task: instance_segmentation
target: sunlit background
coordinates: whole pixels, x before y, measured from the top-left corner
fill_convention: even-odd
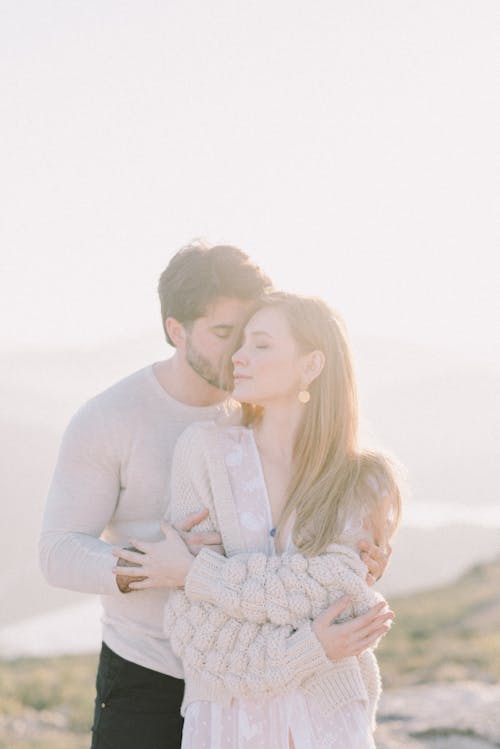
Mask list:
[[[472,563],[493,557],[500,549],[498,483],[499,434],[498,251],[494,246],[495,164],[499,125],[494,96],[494,2],[379,0],[241,2],[237,0],[38,2],[20,0],[2,5],[0,24],[1,84],[1,269],[0,286],[2,421],[2,557],[9,564],[0,577],[0,651],[5,655],[95,648],[99,639],[97,601],[46,587],[37,568],[36,542],[44,500],[63,428],[80,403],[132,371],[170,354],[162,336],[155,282],[173,253],[194,236],[245,248],[282,288],[322,296],[341,311],[351,332],[361,396],[364,429],[405,462],[412,491],[391,569],[383,582],[388,593],[408,591],[451,580]]]

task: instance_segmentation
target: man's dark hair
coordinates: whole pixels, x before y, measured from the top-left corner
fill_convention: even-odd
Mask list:
[[[170,316],[184,324],[188,324],[205,315],[208,306],[223,297],[240,299],[244,301],[256,299],[267,289],[272,287],[271,280],[250,259],[242,250],[230,245],[209,246],[199,240],[184,247],[175,254],[160,277],[158,287],[161,309],[162,321],[167,341],[174,346],[165,328],[165,320]]]

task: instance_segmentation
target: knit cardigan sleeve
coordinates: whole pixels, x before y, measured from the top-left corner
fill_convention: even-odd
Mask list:
[[[207,549],[201,551],[188,576],[185,589],[187,595],[192,601],[211,601],[229,615],[255,623],[270,622],[277,625],[288,624],[296,628],[306,620],[312,620],[331,603],[343,595],[348,593],[352,602],[346,616],[358,616],[383,599],[380,595],[368,587],[365,581],[366,567],[353,550],[345,546],[332,544],[323,555],[309,558],[297,553],[268,557],[263,553],[237,554],[227,559]]]

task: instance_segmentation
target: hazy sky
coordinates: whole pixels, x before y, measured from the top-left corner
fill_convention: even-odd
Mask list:
[[[0,15],[0,77],[1,249],[0,314],[3,346],[90,344],[139,333],[157,323],[156,279],[174,250],[196,235],[237,244],[250,252],[283,287],[325,296],[342,311],[351,330],[450,347],[472,358],[500,362],[494,343],[498,317],[498,249],[494,248],[495,154],[500,123],[494,100],[494,3],[468,0],[332,0],[210,1],[13,0],[2,4]]]

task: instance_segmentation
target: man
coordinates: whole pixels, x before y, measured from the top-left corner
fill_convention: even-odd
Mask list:
[[[175,356],[136,372],[85,404],[72,420],[64,436],[48,499],[40,545],[41,567],[50,584],[103,596],[103,642],[97,678],[92,749],[162,749],[181,746],[182,721],[179,713],[183,690],[182,669],[162,631],[162,616],[168,590],[159,586],[133,593],[124,574],[115,579],[113,550],[126,545],[131,537],[161,541],[160,523],[165,513],[172,452],[178,436],[193,420],[216,419],[234,407],[223,388],[220,375],[232,334],[247,315],[253,301],[271,286],[268,278],[237,247],[190,245],[177,252],[160,278],[159,289],[163,325],[168,342],[175,347]],[[331,626],[324,614],[315,624],[316,636],[328,657],[338,658],[355,653],[360,637],[357,623]],[[217,534],[188,533],[202,516],[186,518],[182,530],[193,554],[203,545],[221,543]],[[374,550],[370,570],[375,575],[382,573],[385,560]]]

